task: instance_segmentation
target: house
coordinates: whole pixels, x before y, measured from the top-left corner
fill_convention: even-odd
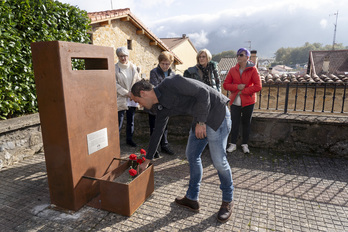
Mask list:
[[[183,33],[182,37],[172,38],[161,38],[161,39],[180,59],[183,63],[184,64],[177,65],[176,68],[177,74],[179,74],[183,75],[184,71],[190,67],[191,67],[197,64],[196,55],[197,57],[197,51],[196,49],[188,37],[184,34]]]
[[[169,47],[164,43],[155,35],[138,19],[131,12],[129,8],[123,9],[107,11],[87,13],[90,19],[92,44],[94,45],[114,47],[115,52],[118,47],[125,46],[129,49],[130,52],[129,57],[130,61],[135,64],[141,69],[140,73],[143,78],[148,79],[150,71],[158,65],[158,55],[163,51],[170,51],[174,56],[174,62],[172,66],[172,70],[176,70],[176,65],[180,65],[183,63],[179,57],[171,51]],[[114,56],[115,62],[119,62],[116,53]]]
[[[328,75],[326,74],[343,75],[348,74],[348,50],[327,50],[325,51],[310,51],[309,56],[309,58],[307,70],[307,74],[308,74],[313,77],[313,76],[317,75],[319,76],[323,74]]]
[[[266,68],[270,66],[272,62],[273,64],[274,60],[275,59],[259,59],[258,63],[259,65],[259,67],[266,67]]]
[[[285,65],[277,65],[273,67],[272,68],[272,74],[284,74],[284,73],[286,74],[290,72],[290,71],[294,69],[290,67]]]

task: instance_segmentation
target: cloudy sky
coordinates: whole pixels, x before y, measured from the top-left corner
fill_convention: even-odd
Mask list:
[[[348,5],[346,0],[257,0],[239,1],[233,0],[213,0],[209,1],[185,0],[58,0],[61,2],[68,3],[88,12],[92,12],[124,8],[130,8],[131,12],[149,28],[159,38],[179,37],[186,33],[197,49],[207,48],[214,54],[230,50],[237,50],[241,47],[250,48],[257,51],[258,57],[273,57],[275,52],[282,47],[302,47],[306,42],[313,43],[317,42],[326,45],[333,45],[335,24],[337,26],[335,42],[348,46]],[[336,21],[337,11],[338,16]]]

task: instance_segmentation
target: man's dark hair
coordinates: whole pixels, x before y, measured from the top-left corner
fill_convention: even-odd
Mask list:
[[[151,91],[153,89],[153,85],[147,81],[143,79],[139,81],[134,84],[131,89],[132,94],[137,97],[141,97],[140,95],[140,91]]]

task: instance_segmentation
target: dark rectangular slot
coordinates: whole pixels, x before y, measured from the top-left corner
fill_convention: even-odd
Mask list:
[[[72,59],[71,57],[71,62],[72,70],[108,70],[108,62],[107,58],[79,58],[73,57]]]

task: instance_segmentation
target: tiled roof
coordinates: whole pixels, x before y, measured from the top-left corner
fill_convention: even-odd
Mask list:
[[[169,48],[173,50],[174,49],[185,41],[189,41],[189,42],[197,53],[197,50],[196,49],[190,40],[189,37],[183,36],[184,37],[170,38],[161,38],[161,39]]]
[[[184,41],[188,39],[186,38],[178,37],[180,38],[161,38],[161,39],[170,49],[174,49],[176,47],[180,44],[184,42]]]
[[[129,8],[124,8],[126,9],[121,9],[105,11],[97,12],[92,12],[88,13],[88,17],[90,18],[91,22],[91,24],[94,24],[114,19],[124,18],[129,17],[129,21],[137,28],[141,30],[144,30],[144,34],[148,37],[155,42],[157,42],[157,46],[166,51],[167,51],[171,52],[174,56],[175,60],[180,64],[184,63],[171,51],[172,50],[153,33],[138,19],[131,12]]]
[[[323,66],[325,58],[329,63],[329,68],[328,73],[332,73],[338,75],[348,73],[348,50],[327,50],[325,51],[311,51],[309,55],[309,68],[312,68],[313,73],[318,75],[325,74],[323,70]]]
[[[92,23],[96,23],[101,21],[105,21],[107,19],[111,19],[118,18],[125,15],[131,14],[129,7],[124,9],[121,9],[105,11],[97,12],[89,12],[88,15]]]
[[[225,57],[226,58],[221,58],[220,62],[218,64],[218,72],[222,81],[224,81],[229,70],[237,64],[237,58]]]
[[[274,84],[285,83],[305,83],[312,84],[316,83],[323,84],[341,84],[348,83],[348,75],[337,75],[337,76],[333,74],[326,75],[322,74],[320,76],[316,75],[315,74],[312,78],[311,76],[307,74],[303,76],[299,75],[289,74],[280,74],[282,75],[274,74],[270,74],[266,75],[260,75],[263,84],[264,83],[271,84],[276,83]]]
[[[310,84],[314,83],[325,84],[323,83],[332,84],[341,84],[348,83],[348,74],[344,75],[332,75],[334,74],[324,75],[325,74],[311,76],[307,74],[305,75],[283,74],[268,74],[267,70],[265,74],[259,73],[263,84],[269,84],[302,83],[306,83]],[[224,81],[229,70],[237,64],[237,58],[222,58],[218,65],[218,70],[221,80]]]

